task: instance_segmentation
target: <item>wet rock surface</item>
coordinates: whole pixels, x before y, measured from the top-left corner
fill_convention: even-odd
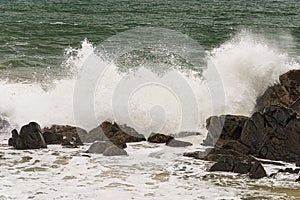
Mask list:
[[[144,135],[140,134],[132,128],[127,126],[128,125],[119,125],[115,123],[107,122],[108,121],[104,122],[99,126],[92,130],[88,133],[85,139],[85,142],[104,141],[109,141],[122,148],[126,148],[126,143],[137,142],[146,141],[146,139]]]
[[[46,127],[43,129],[45,140],[46,140],[48,144],[60,144],[66,147],[76,147],[84,144],[83,143],[81,139],[82,138],[84,138],[87,133],[87,131],[81,128],[67,125],[53,125],[50,127]]]
[[[270,86],[257,100],[255,110],[258,111],[262,112],[266,106],[275,105],[280,105],[285,106],[292,109],[299,114],[300,112],[300,70],[290,70],[290,71],[284,74],[279,77],[280,83],[273,86]]]
[[[172,140],[174,140],[174,137],[169,135],[166,135],[158,133],[151,133],[151,135],[149,136],[147,141],[153,143],[167,143]]]
[[[24,125],[21,129],[19,135],[18,132],[16,129],[12,130],[12,136],[9,140],[8,143],[11,147],[12,146],[17,149],[32,149],[47,148],[46,142],[45,141],[42,135],[42,131],[40,126],[37,123],[33,122],[28,123],[30,124]]]
[[[213,146],[218,140],[239,140],[245,123],[248,119],[248,117],[242,116],[226,115],[223,115],[219,116],[213,116],[207,119],[206,122],[206,127],[208,131],[207,138],[203,141],[203,145],[209,146]]]
[[[192,146],[192,143],[188,142],[181,141],[179,140],[174,139],[170,140],[167,142],[166,143],[167,146],[174,147],[183,147]]]

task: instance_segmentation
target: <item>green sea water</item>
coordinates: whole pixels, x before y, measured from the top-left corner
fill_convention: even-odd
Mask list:
[[[3,73],[17,68],[21,71],[33,70],[40,71],[50,67],[56,69],[60,68],[64,60],[64,50],[69,47],[78,47],[85,38],[96,45],[110,37],[122,32],[138,27],[156,27],[174,30],[187,35],[198,42],[206,50],[210,50],[222,44],[243,30],[258,34],[276,43],[293,57],[298,57],[300,49],[300,0],[280,0],[258,1],[234,0],[230,1],[224,0],[193,0],[187,1],[171,0],[157,0],[151,1],[139,0],[135,1],[123,0],[110,0],[104,1],[90,0],[0,0],[0,68]]]

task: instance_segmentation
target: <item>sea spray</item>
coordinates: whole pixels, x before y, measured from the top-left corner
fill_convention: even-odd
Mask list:
[[[155,131],[169,134],[183,130],[199,130],[205,123],[205,119],[213,114],[227,113],[249,115],[255,103],[256,97],[262,93],[268,86],[276,81],[279,75],[293,68],[299,68],[299,64],[295,62],[286,54],[268,45],[261,40],[257,40],[252,34],[244,32],[239,34],[232,39],[207,53],[206,58],[207,64],[198,69],[183,71],[175,69],[170,69],[162,75],[154,72],[146,66],[142,66],[132,73],[120,73],[117,66],[112,62],[103,59],[94,45],[86,40],[82,42],[81,48],[73,49],[68,49],[67,57],[63,67],[67,67],[70,74],[61,80],[54,80],[47,90],[38,83],[9,83],[5,81],[0,81],[0,108],[1,116],[8,118],[15,128],[31,121],[36,121],[43,126],[55,123],[62,124],[78,125],[89,130],[100,124],[103,120],[115,120],[120,123],[127,123],[145,134]],[[90,64],[89,69],[95,69],[86,73],[92,74],[101,68],[105,69],[104,73],[98,81],[96,88],[91,91],[94,95],[93,108],[94,120],[89,121],[90,117],[83,110],[79,110],[83,117],[84,121],[79,121],[73,116],[79,112],[74,104],[74,91],[82,71],[82,65]],[[192,104],[193,111],[182,115],[182,108],[188,102],[179,98],[185,93],[176,94],[176,90],[160,85],[140,85],[142,80],[163,83],[168,86],[167,81],[173,83],[177,76],[185,85],[184,89],[189,88],[189,94],[197,104]],[[114,93],[130,83],[136,88],[129,98],[122,101],[121,93]],[[187,118],[189,123],[182,123],[183,118]],[[120,109],[122,105],[126,105],[126,109]],[[130,118],[123,117],[126,113]],[[86,90],[90,90],[87,85]]]

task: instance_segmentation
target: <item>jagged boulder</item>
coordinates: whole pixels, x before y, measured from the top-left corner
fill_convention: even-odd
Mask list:
[[[279,77],[280,83],[274,85],[269,87],[261,96],[257,98],[256,104],[255,111],[259,111],[262,112],[266,106],[273,105],[280,105],[285,106],[292,109],[299,114],[300,112],[300,70],[290,70],[290,71],[284,74]]]
[[[263,113],[254,113],[250,119],[246,122],[245,126],[241,135],[241,141],[250,148],[250,153],[262,158],[292,162],[300,161],[300,120],[297,116],[295,112],[289,108],[279,105],[272,105],[266,107]]]
[[[43,134],[47,144],[62,144],[63,146],[70,147],[76,147],[84,144],[81,140],[87,133],[87,131],[81,128],[67,125],[53,125],[50,127],[45,127],[43,130]]]
[[[203,145],[210,146],[214,146],[220,138],[220,140],[239,140],[245,123],[248,119],[248,117],[237,115],[239,116],[231,115],[223,115],[219,116],[213,116],[207,119],[206,122],[206,127],[208,131],[207,138],[203,141]]]
[[[135,142],[146,141],[146,139],[144,135],[140,134],[134,129],[125,125],[119,125],[115,123],[107,122],[108,121],[104,122],[99,126],[89,132],[86,137],[86,142],[101,141],[109,141],[122,148],[125,148],[127,143]]]
[[[35,122],[31,122],[28,124],[23,126],[20,131],[20,134],[18,134],[18,132],[15,128],[12,132],[12,138],[10,138],[8,143],[12,146],[17,149],[32,149],[47,148],[47,146],[42,135],[42,131],[39,125]]]

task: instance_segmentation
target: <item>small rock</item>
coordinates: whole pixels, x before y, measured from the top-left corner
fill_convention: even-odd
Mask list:
[[[202,135],[198,132],[191,132],[187,131],[184,131],[180,132],[176,134],[175,135],[176,138],[182,138],[191,136],[195,136]]]
[[[227,161],[220,161],[216,163],[210,168],[210,170],[208,171],[214,172],[216,171],[231,172],[233,171],[234,166],[233,162]]]
[[[252,179],[259,179],[267,176],[266,172],[264,168],[260,162],[255,162],[252,166],[250,170],[249,177]]]
[[[192,143],[188,142],[181,141],[174,139],[171,140],[166,143],[167,146],[174,147],[183,147],[192,146]]]
[[[148,141],[148,142],[155,143],[168,143],[169,141],[174,139],[174,137],[169,135],[166,135],[158,133],[153,133],[149,136]]]

